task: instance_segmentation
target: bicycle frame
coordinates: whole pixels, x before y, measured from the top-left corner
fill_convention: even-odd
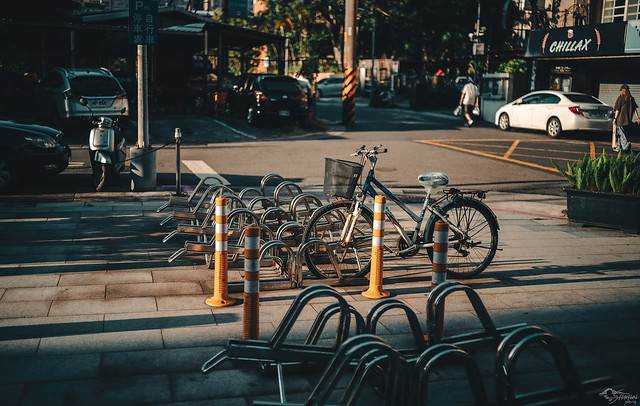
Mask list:
[[[372,167],[369,171],[362,188],[362,192],[357,195],[354,199],[355,206],[352,209],[346,222],[340,239],[349,244],[355,224],[355,220],[359,217],[361,210],[361,206],[366,199],[367,195],[373,198],[378,194],[377,188],[387,197],[400,207],[415,223],[415,228],[411,238],[388,207],[385,208],[385,214],[395,228],[407,244],[407,251],[417,246],[420,231],[427,211],[449,224],[450,229],[460,234],[464,234],[457,226],[453,224],[442,214],[438,212],[438,202],[446,197],[435,201],[431,204],[431,193],[427,192],[419,215],[415,213],[401,201],[387,188],[382,183],[376,179],[374,174],[375,162],[372,162]],[[420,248],[427,248],[433,246],[433,242],[425,242],[419,245]],[[391,251],[389,247],[386,248]]]

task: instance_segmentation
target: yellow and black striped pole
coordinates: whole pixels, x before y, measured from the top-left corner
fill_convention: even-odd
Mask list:
[[[345,19],[343,59],[344,77],[342,95],[342,122],[346,127],[355,124],[356,90],[355,48],[356,44],[356,0],[345,0]]]
[[[346,68],[344,71],[344,76],[342,94],[342,123],[347,126],[355,124],[356,93],[356,70],[353,68]]]

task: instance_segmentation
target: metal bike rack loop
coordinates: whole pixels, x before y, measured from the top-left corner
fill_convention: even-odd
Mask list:
[[[258,363],[271,363],[277,365],[279,387],[282,401],[284,402],[284,379],[282,369],[282,363],[299,362],[326,363],[331,359],[339,347],[349,337],[351,314],[350,307],[342,296],[328,285],[315,285],[304,289],[296,297],[269,341],[261,340],[255,340],[229,339],[225,350],[215,355],[203,364],[201,370],[206,374],[226,359],[252,361]],[[306,305],[312,300],[321,297],[333,297],[339,305],[339,319],[334,344],[330,346],[322,346],[318,345],[289,343],[285,342],[292,328]],[[327,317],[323,315],[319,317]]]

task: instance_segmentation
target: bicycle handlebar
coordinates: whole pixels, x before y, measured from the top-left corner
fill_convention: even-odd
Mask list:
[[[387,153],[389,149],[385,148],[382,148],[382,144],[380,144],[370,149],[372,150],[367,150],[366,146],[364,145],[363,145],[353,153],[350,155],[353,156],[366,155],[367,158],[374,156],[380,153]]]

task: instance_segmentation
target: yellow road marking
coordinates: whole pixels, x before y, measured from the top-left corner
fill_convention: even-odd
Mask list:
[[[422,143],[451,149],[476,155],[499,160],[531,167],[557,173],[556,169],[552,167],[548,167],[514,159],[508,158],[501,156],[463,148],[457,147],[459,146],[449,145],[438,141],[428,140],[414,140],[414,142]]]
[[[595,151],[595,144],[594,142],[590,142],[590,156],[593,160],[594,159],[596,154]]]
[[[503,158],[509,158],[513,152],[516,148],[520,141],[519,140],[515,140],[507,151],[503,156]]]

